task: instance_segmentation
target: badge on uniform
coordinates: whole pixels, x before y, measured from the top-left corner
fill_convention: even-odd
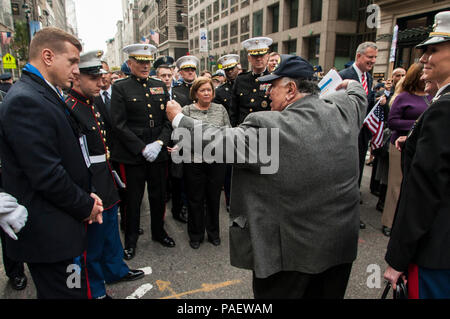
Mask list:
[[[150,88],[150,92],[152,95],[163,94],[164,94],[164,89],[161,87],[153,87],[155,88]]]
[[[265,108],[268,106],[268,102],[264,100],[265,101],[262,101],[261,105],[264,109]]]

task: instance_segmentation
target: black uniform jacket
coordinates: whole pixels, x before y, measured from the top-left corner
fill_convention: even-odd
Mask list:
[[[258,77],[269,74],[267,70],[260,74],[256,74],[251,71],[238,75],[233,86],[233,97],[230,115],[230,120],[233,127],[241,124],[247,115],[254,112],[263,111],[271,111],[270,105],[271,101],[269,97],[266,93],[269,84],[259,82]]]
[[[177,101],[182,107],[189,105],[193,103],[193,101],[190,97],[190,90],[192,86],[192,83],[187,83],[183,82],[172,88],[172,96],[173,100]]]
[[[140,79],[132,75],[130,77],[114,83],[113,86],[111,102],[111,117],[113,128],[114,143],[111,154],[111,158],[115,161],[127,164],[144,164],[146,161],[141,152],[147,144],[160,140],[165,143],[155,162],[166,161],[168,160],[167,146],[170,140],[172,131],[171,124],[166,115],[166,104],[169,99],[168,91],[165,85],[162,81],[150,78],[144,79]]]
[[[234,81],[231,81],[227,80],[227,81],[216,88],[215,93],[215,97],[213,101],[214,103],[221,104],[224,106],[230,116],[232,99],[233,97],[232,93]]]
[[[86,137],[89,154],[90,157],[94,157],[89,168],[92,175],[92,182],[95,192],[102,200],[104,209],[107,210],[119,202],[119,196],[108,158],[109,158],[107,143],[108,132],[105,127],[105,122],[97,107],[93,103],[92,99],[87,98],[75,90],[70,90],[66,99],[66,103],[71,110],[74,116],[80,124],[83,133]],[[93,160],[104,156],[104,161],[99,161]]]
[[[90,197],[91,187],[90,183],[91,177],[83,157],[78,139],[79,131],[66,105],[56,92],[46,84],[44,80],[35,75],[24,71],[22,78],[12,87],[0,108],[0,150],[2,162],[2,170],[3,186],[6,192],[17,198],[18,202],[26,207],[29,213],[27,223],[19,233],[17,241],[7,238],[7,254],[15,260],[37,263],[48,263],[62,261],[81,255],[85,248],[86,228],[84,221],[90,214],[95,201]]]
[[[102,97],[99,95],[94,98],[94,104],[96,108],[100,112],[102,120],[104,124],[104,127],[108,135],[108,138],[106,139],[106,143],[110,151],[113,147],[113,142],[115,139],[113,135],[112,123],[111,119],[111,115],[103,101]]]
[[[405,271],[410,263],[416,264],[422,267],[434,269],[450,269],[450,140],[450,87],[447,87],[436,101],[423,113],[414,126],[407,139],[402,152],[403,181],[395,218],[385,259],[391,267],[399,271]]]

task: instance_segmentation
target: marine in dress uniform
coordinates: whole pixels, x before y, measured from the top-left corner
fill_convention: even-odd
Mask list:
[[[176,62],[176,66],[180,71],[182,78],[178,84],[172,88],[172,99],[178,102],[183,107],[192,104],[193,101],[190,97],[190,91],[192,84],[196,77],[195,71],[196,71],[200,63],[199,59],[194,56],[182,56]],[[187,224],[188,205],[186,192],[184,190],[183,167],[182,163],[176,164],[172,162],[171,165],[172,200],[172,214],[174,219]]]
[[[105,284],[125,280],[134,280],[144,277],[144,272],[140,270],[130,270],[123,260],[123,250],[120,238],[118,224],[118,210],[119,196],[111,165],[109,161],[110,156],[107,141],[108,133],[105,126],[105,121],[98,108],[93,103],[95,95],[99,92],[101,84],[103,71],[100,59],[103,53],[102,51],[93,51],[81,55],[79,67],[81,75],[74,83],[73,87],[68,93],[66,103],[72,111],[72,115],[77,119],[86,138],[89,160],[89,169],[92,175],[92,183],[96,193],[102,200],[104,207],[102,224],[90,224],[87,228],[88,239],[87,258],[87,267],[92,298],[110,298],[106,293]]]
[[[146,183],[147,183],[151,216],[151,228],[152,240],[160,242],[165,247],[175,247],[175,242],[168,235],[164,229],[165,197],[168,154],[167,149],[171,134],[171,127],[165,112],[166,103],[169,99],[167,88],[162,81],[149,77],[150,67],[156,48],[148,44],[134,44],[126,47],[122,50],[130,56],[128,62],[132,74],[127,78],[113,84],[111,104],[111,116],[115,140],[111,155],[111,159],[124,164],[126,183],[128,195],[128,207],[125,220],[125,241],[124,258],[128,260],[135,256],[138,235],[140,216],[140,209]]]
[[[243,122],[246,116],[251,113],[261,111],[266,111],[270,110],[270,105],[271,101],[266,92],[270,84],[266,83],[261,83],[257,78],[269,74],[267,69],[262,70],[257,73],[254,65],[252,65],[252,70],[248,72],[239,74],[235,82],[233,88],[233,98],[231,108],[230,117],[232,126],[236,126]],[[247,39],[242,43],[243,47],[248,50],[248,55],[256,58],[259,56],[266,56],[272,41],[270,38],[262,37]]]
[[[431,104],[421,115],[409,133],[402,150],[402,162],[403,178],[394,221],[385,258],[388,264],[384,277],[394,286],[402,273],[407,273],[408,299],[450,299],[450,229],[450,138],[450,70],[449,66],[450,56],[450,10],[436,14],[434,28],[427,39],[416,47],[425,51],[419,61],[424,65],[423,80],[428,81],[435,81],[439,89]]]
[[[237,66],[240,61],[239,55],[233,54],[229,54],[223,56],[218,59],[218,64],[222,65],[222,68],[225,72],[226,78],[226,82],[221,85],[216,89],[215,93],[215,97],[213,102],[223,105],[227,111],[230,116],[232,98],[233,100],[233,86],[236,79],[239,73]],[[229,164],[227,164],[224,186],[225,198],[227,211],[229,212],[230,208],[231,180],[232,172],[232,166]]]

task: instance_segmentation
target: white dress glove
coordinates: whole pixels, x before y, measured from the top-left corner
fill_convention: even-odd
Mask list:
[[[1,192],[0,195],[0,214],[7,214],[13,212],[18,206],[17,199],[7,193],[3,192]]]
[[[142,154],[147,161],[152,162],[156,159],[160,152],[162,148],[162,145],[156,141],[154,142],[146,145],[146,146],[142,152]]]
[[[23,205],[18,205],[18,207],[13,211],[7,214],[0,214],[0,225],[3,229],[12,239],[16,240],[18,239],[15,233],[18,233],[24,226],[27,220],[28,214],[27,210]]]

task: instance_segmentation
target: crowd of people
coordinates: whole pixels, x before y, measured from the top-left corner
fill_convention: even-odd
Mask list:
[[[141,205],[146,187],[150,206],[150,238],[166,248],[176,247],[175,240],[165,231],[165,207],[170,200],[173,220],[185,224],[190,247],[199,250],[205,238],[214,246],[221,246],[219,211],[222,188],[230,221],[230,265],[252,271],[254,298],[343,298],[357,253],[359,231],[367,226],[360,218],[361,181],[368,151],[371,155],[372,175],[369,190],[379,198],[376,208],[382,212],[382,233],[390,237],[386,255],[388,266],[384,276],[395,288],[399,280],[408,281],[409,298],[450,298],[450,255],[448,251],[450,224],[449,172],[450,156],[449,132],[450,112],[450,14],[447,10],[436,15],[435,30],[418,47],[423,53],[419,62],[405,68],[394,69],[390,78],[376,83],[371,74],[378,55],[377,45],[372,42],[360,43],[355,53],[355,61],[339,72],[343,81],[334,93],[321,99],[317,76],[318,69],[299,56],[268,52],[273,40],[266,37],[251,38],[241,43],[248,54],[249,70],[242,70],[239,54],[226,54],[217,61],[222,68],[214,73],[199,70],[200,61],[196,56],[186,55],[175,60],[168,55],[155,59],[157,48],[149,44],[131,44],[122,49],[129,56],[119,71],[111,71],[100,50],[83,53],[80,40],[52,26],[38,31],[31,42],[28,62],[18,83],[1,85],[7,92],[0,107],[0,157],[2,162],[0,204],[0,230],[5,271],[14,289],[24,289],[27,284],[23,263],[28,265],[39,298],[109,298],[104,285],[115,282],[138,280],[144,276],[143,271],[129,268],[126,263],[137,255],[138,240],[145,230],[141,228]],[[276,172],[262,173],[263,160],[251,161],[256,152],[248,138],[277,148]],[[385,124],[382,147],[373,147],[373,133],[362,123],[376,105],[381,105]],[[182,130],[201,133],[201,147],[185,148],[175,136]],[[76,267],[80,285],[68,285],[67,268]],[[217,151],[214,162],[203,157],[206,147]],[[186,163],[175,161],[174,156],[188,151]],[[2,75],[2,82],[10,81],[10,76]],[[276,130],[277,134],[262,134],[268,130]]]

